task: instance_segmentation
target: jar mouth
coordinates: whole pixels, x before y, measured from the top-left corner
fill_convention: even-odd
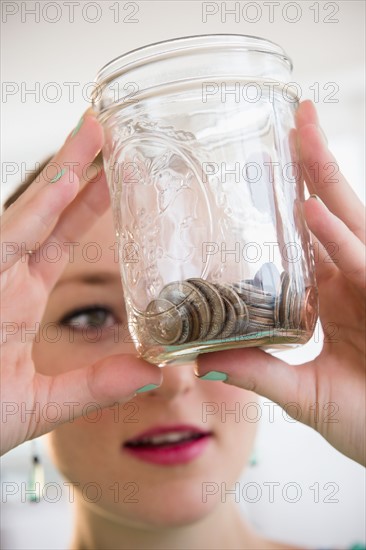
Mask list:
[[[212,84],[222,83],[255,82],[278,86],[288,82],[292,68],[292,61],[278,44],[256,36],[237,34],[205,34],[175,38],[150,44],[130,51],[110,61],[98,72],[91,98],[93,107],[103,121],[112,114],[112,110],[116,111],[145,100],[182,93],[190,93],[186,87],[193,86],[197,89]]]
[[[237,51],[249,51],[255,53],[272,54],[287,64],[290,71],[294,68],[291,58],[285,52],[282,47],[276,43],[264,38],[251,35],[234,34],[224,33],[218,33],[216,34],[210,34],[194,35],[174,38],[149,44],[129,51],[115,58],[103,66],[97,74],[95,81],[100,85],[104,85],[121,74],[140,65],[146,65],[153,61],[155,62],[166,57],[182,54],[194,51],[198,52],[215,48]]]

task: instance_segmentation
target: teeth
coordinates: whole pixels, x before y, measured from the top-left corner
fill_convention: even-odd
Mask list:
[[[184,432],[170,432],[163,434],[161,434],[154,436],[143,438],[137,443],[143,445],[149,444],[156,445],[179,442],[185,440],[193,438],[195,436],[199,436],[199,434],[188,431]]]

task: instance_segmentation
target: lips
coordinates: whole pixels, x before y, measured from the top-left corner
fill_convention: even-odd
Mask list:
[[[180,425],[178,426],[170,426],[158,427],[144,432],[138,436],[125,442],[123,449],[137,458],[144,461],[156,464],[165,465],[172,465],[185,464],[193,460],[202,454],[212,438],[212,432],[203,430],[194,426]]]

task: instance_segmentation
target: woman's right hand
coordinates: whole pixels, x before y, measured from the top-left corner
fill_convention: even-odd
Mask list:
[[[74,132],[70,133],[62,148],[22,195],[5,211],[1,218],[1,394],[2,407],[1,416],[1,454],[28,440],[46,433],[59,425],[81,415],[85,404],[92,401],[103,407],[130,400],[138,389],[148,384],[160,385],[161,377],[160,369],[131,355],[109,357],[90,365],[52,377],[37,373],[32,358],[32,345],[46,306],[48,296],[67,264],[69,247],[64,244],[77,240],[100,216],[109,206],[109,194],[103,170],[94,171],[94,178],[86,180],[85,175],[103,144],[103,131],[92,111],[88,110]],[[42,414],[43,406],[53,402],[60,412],[58,422],[50,422]],[[50,243],[55,243],[62,252],[60,259],[51,263],[43,252]]]

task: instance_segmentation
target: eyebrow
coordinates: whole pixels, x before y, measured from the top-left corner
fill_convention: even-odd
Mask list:
[[[82,283],[90,285],[104,285],[117,282],[121,284],[121,277],[117,274],[113,274],[109,272],[101,272],[90,274],[82,273],[69,276],[62,279],[57,282],[54,288],[57,288],[65,284],[76,283]]]

